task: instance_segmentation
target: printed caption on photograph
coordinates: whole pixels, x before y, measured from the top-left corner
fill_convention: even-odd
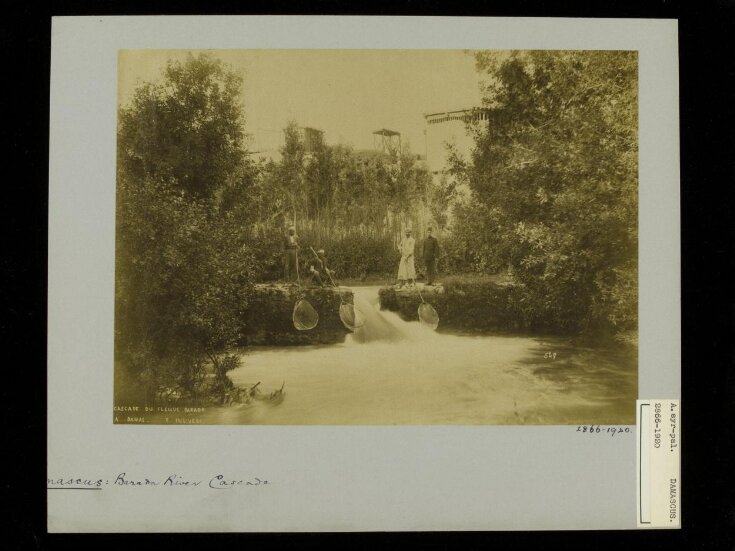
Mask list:
[[[637,526],[643,528],[679,528],[681,512],[680,455],[680,407],[679,400],[637,400],[637,427],[638,431],[637,448]]]

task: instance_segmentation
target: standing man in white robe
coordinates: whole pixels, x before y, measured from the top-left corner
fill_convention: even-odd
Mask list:
[[[414,259],[415,239],[412,237],[410,229],[405,229],[405,237],[401,242],[399,246],[399,251],[401,254],[401,259],[399,264],[398,277],[398,288],[405,286],[408,281],[414,287],[416,277]]]

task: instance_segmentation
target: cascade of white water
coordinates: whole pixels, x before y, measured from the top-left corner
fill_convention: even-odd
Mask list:
[[[440,336],[417,323],[407,322],[401,319],[396,313],[380,310],[378,294],[378,288],[374,287],[352,287],[354,304],[364,315],[364,324],[347,337],[346,344],[360,344],[378,341],[394,341],[436,340]]]

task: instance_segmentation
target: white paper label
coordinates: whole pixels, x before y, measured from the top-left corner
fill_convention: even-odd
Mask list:
[[[637,446],[637,490],[638,500],[637,523],[640,528],[679,528],[681,512],[680,453],[680,409],[679,400],[637,400],[637,427],[638,431]]]

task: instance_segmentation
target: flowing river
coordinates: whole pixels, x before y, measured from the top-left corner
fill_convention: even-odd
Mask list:
[[[565,339],[506,335],[468,336],[435,333],[416,322],[405,322],[395,313],[378,310],[378,287],[353,288],[355,304],[365,316],[365,325],[346,337],[344,344],[300,347],[254,347],[242,352],[242,366],[228,374],[236,385],[246,387],[258,382],[265,393],[280,388],[285,381],[285,399],[277,404],[264,401],[215,409],[216,423],[233,424],[326,425],[466,425],[491,424],[633,424],[635,420],[635,400],[637,392],[637,360],[634,352],[616,348],[592,348],[575,346]]]

